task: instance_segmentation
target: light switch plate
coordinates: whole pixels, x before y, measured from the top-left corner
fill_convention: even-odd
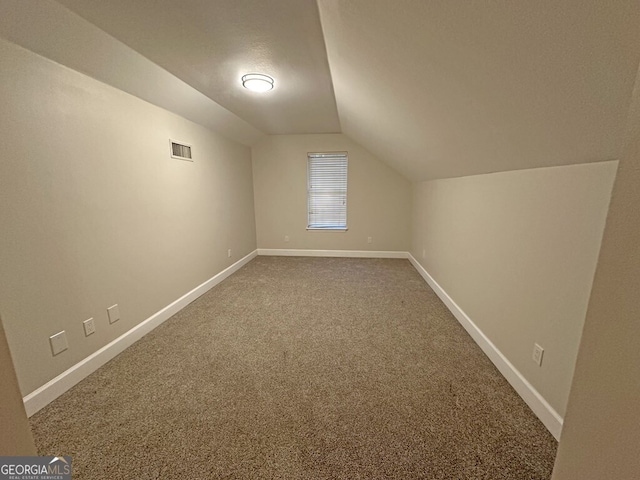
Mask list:
[[[50,342],[52,353],[54,356],[68,349],[68,344],[66,336],[66,332],[64,330],[54,335],[50,336]]]
[[[114,323],[120,319],[120,315],[119,308],[117,304],[115,304],[107,309],[110,324]]]

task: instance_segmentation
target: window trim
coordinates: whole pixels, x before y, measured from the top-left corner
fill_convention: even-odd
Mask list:
[[[317,232],[321,231],[328,232],[344,232],[348,231],[348,223],[347,219],[348,207],[348,151],[337,151],[335,152],[307,152],[307,231],[313,231]],[[313,225],[309,223],[311,213],[309,207],[311,191],[311,163],[313,158],[320,158],[325,155],[338,157],[339,156],[343,156],[346,164],[346,172],[345,176],[346,183],[344,197],[344,204],[345,224],[343,225],[329,226],[321,226]]]
[[[307,226],[306,229],[308,231],[316,231],[337,232],[344,232],[348,231],[348,227],[347,226],[343,227],[315,227]]]

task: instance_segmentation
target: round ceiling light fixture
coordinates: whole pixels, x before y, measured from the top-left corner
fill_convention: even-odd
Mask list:
[[[274,85],[274,79],[267,75],[255,73],[247,74],[242,77],[242,83],[244,87],[250,90],[257,92],[265,92],[273,89]]]

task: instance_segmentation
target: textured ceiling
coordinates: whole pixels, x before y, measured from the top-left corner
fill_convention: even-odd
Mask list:
[[[636,0],[437,1],[417,0],[318,0],[342,131],[413,180],[461,176],[500,171],[614,159],[619,155],[631,92],[640,57],[640,3]]]
[[[614,159],[620,155],[628,106],[640,56],[640,0],[446,0],[158,0],[0,0],[0,36],[210,127],[249,146],[264,134],[286,134],[343,132],[413,181]],[[240,75],[256,70],[273,75],[277,88],[265,94],[256,94],[241,88]],[[190,94],[187,84],[203,94]]]
[[[263,132],[269,134],[332,133],[341,132],[316,0],[133,0],[58,0],[63,5],[157,64]],[[276,86],[272,91],[261,94],[248,91],[241,86],[240,76],[255,71],[268,74],[275,78]]]
[[[0,0],[0,37],[68,67],[204,126],[244,145],[250,146],[264,137],[264,133],[173,75],[53,0]]]

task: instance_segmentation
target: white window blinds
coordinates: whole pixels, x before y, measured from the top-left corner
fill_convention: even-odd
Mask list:
[[[308,229],[346,229],[347,199],[347,153],[308,153]]]

